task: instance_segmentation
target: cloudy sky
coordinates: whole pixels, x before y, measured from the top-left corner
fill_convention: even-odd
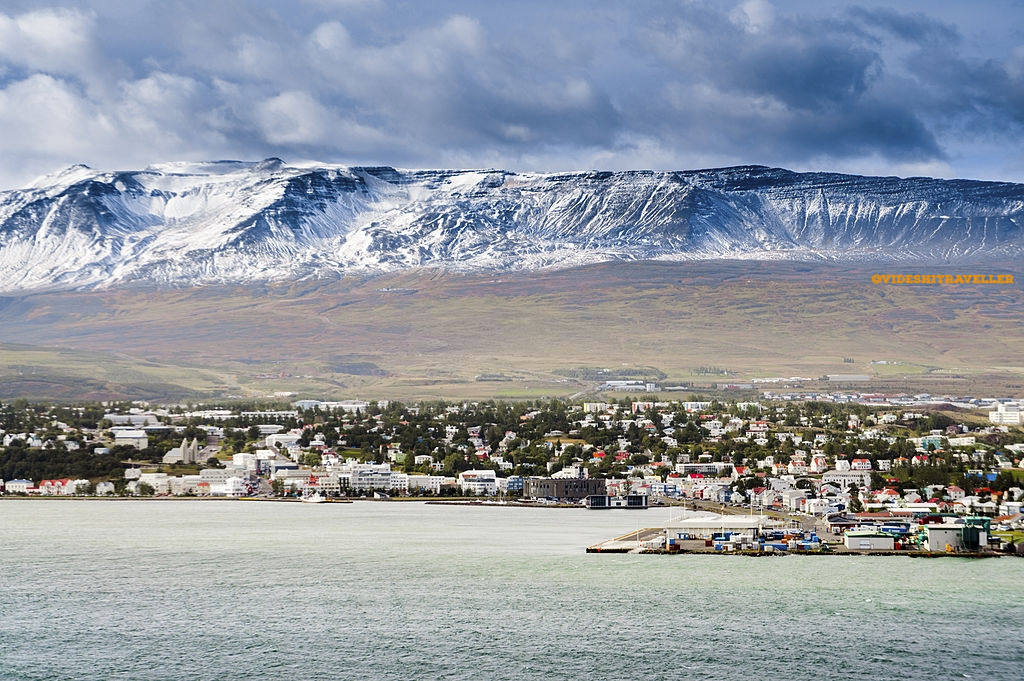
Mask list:
[[[1024,4],[1018,0],[959,1],[681,0],[520,0],[501,3],[461,0],[51,0],[4,0],[0,5],[0,189],[19,185],[78,161],[102,169],[135,169],[158,161],[267,158],[413,167],[467,167],[521,170],[622,169],[688,169],[750,163],[797,169],[1024,181]]]

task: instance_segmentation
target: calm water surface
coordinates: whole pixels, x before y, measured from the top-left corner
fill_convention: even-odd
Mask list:
[[[585,554],[585,546],[665,519],[660,510],[638,512],[443,506],[414,503],[297,504],[231,501],[6,500],[0,502],[0,679],[613,679],[1024,679],[1024,560],[913,559],[898,557],[803,557],[767,558]]]

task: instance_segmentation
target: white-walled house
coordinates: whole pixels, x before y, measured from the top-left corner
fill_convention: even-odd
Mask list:
[[[25,479],[15,479],[13,480],[8,480],[4,486],[5,492],[9,494],[27,494],[31,490],[35,491],[36,487],[33,481]]]

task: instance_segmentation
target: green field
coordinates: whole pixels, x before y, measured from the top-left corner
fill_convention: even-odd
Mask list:
[[[1020,286],[907,286],[871,284],[872,271],[827,265],[727,261],[690,263],[613,263],[569,270],[495,275],[455,275],[423,270],[377,277],[267,285],[171,290],[125,290],[8,296],[1,300],[0,397],[94,395],[186,398],[288,392],[311,396],[415,399],[566,396],[593,388],[603,368],[616,375],[656,373],[663,385],[744,382],[756,377],[868,373],[874,380],[856,387],[864,390],[1003,395],[1024,393],[1024,297]]]

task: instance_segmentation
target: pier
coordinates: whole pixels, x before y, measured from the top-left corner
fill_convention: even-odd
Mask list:
[[[669,519],[664,526],[640,529],[586,548],[587,553],[653,553],[767,556],[788,555],[895,555],[915,557],[992,557],[1018,554],[1006,552],[1001,553],[987,547],[985,542],[970,543],[957,540],[949,531],[963,529],[960,525],[926,526],[923,531],[946,531],[940,538],[950,538],[943,550],[919,536],[915,538],[867,529],[847,531],[842,540],[830,535],[799,527],[778,518],[762,515],[739,516],[710,513],[705,511],[684,512],[681,516]]]
[[[616,538],[607,540],[595,545],[587,547],[586,553],[635,553],[657,551],[654,545],[659,544],[664,547],[665,528],[644,528],[626,534]]]

